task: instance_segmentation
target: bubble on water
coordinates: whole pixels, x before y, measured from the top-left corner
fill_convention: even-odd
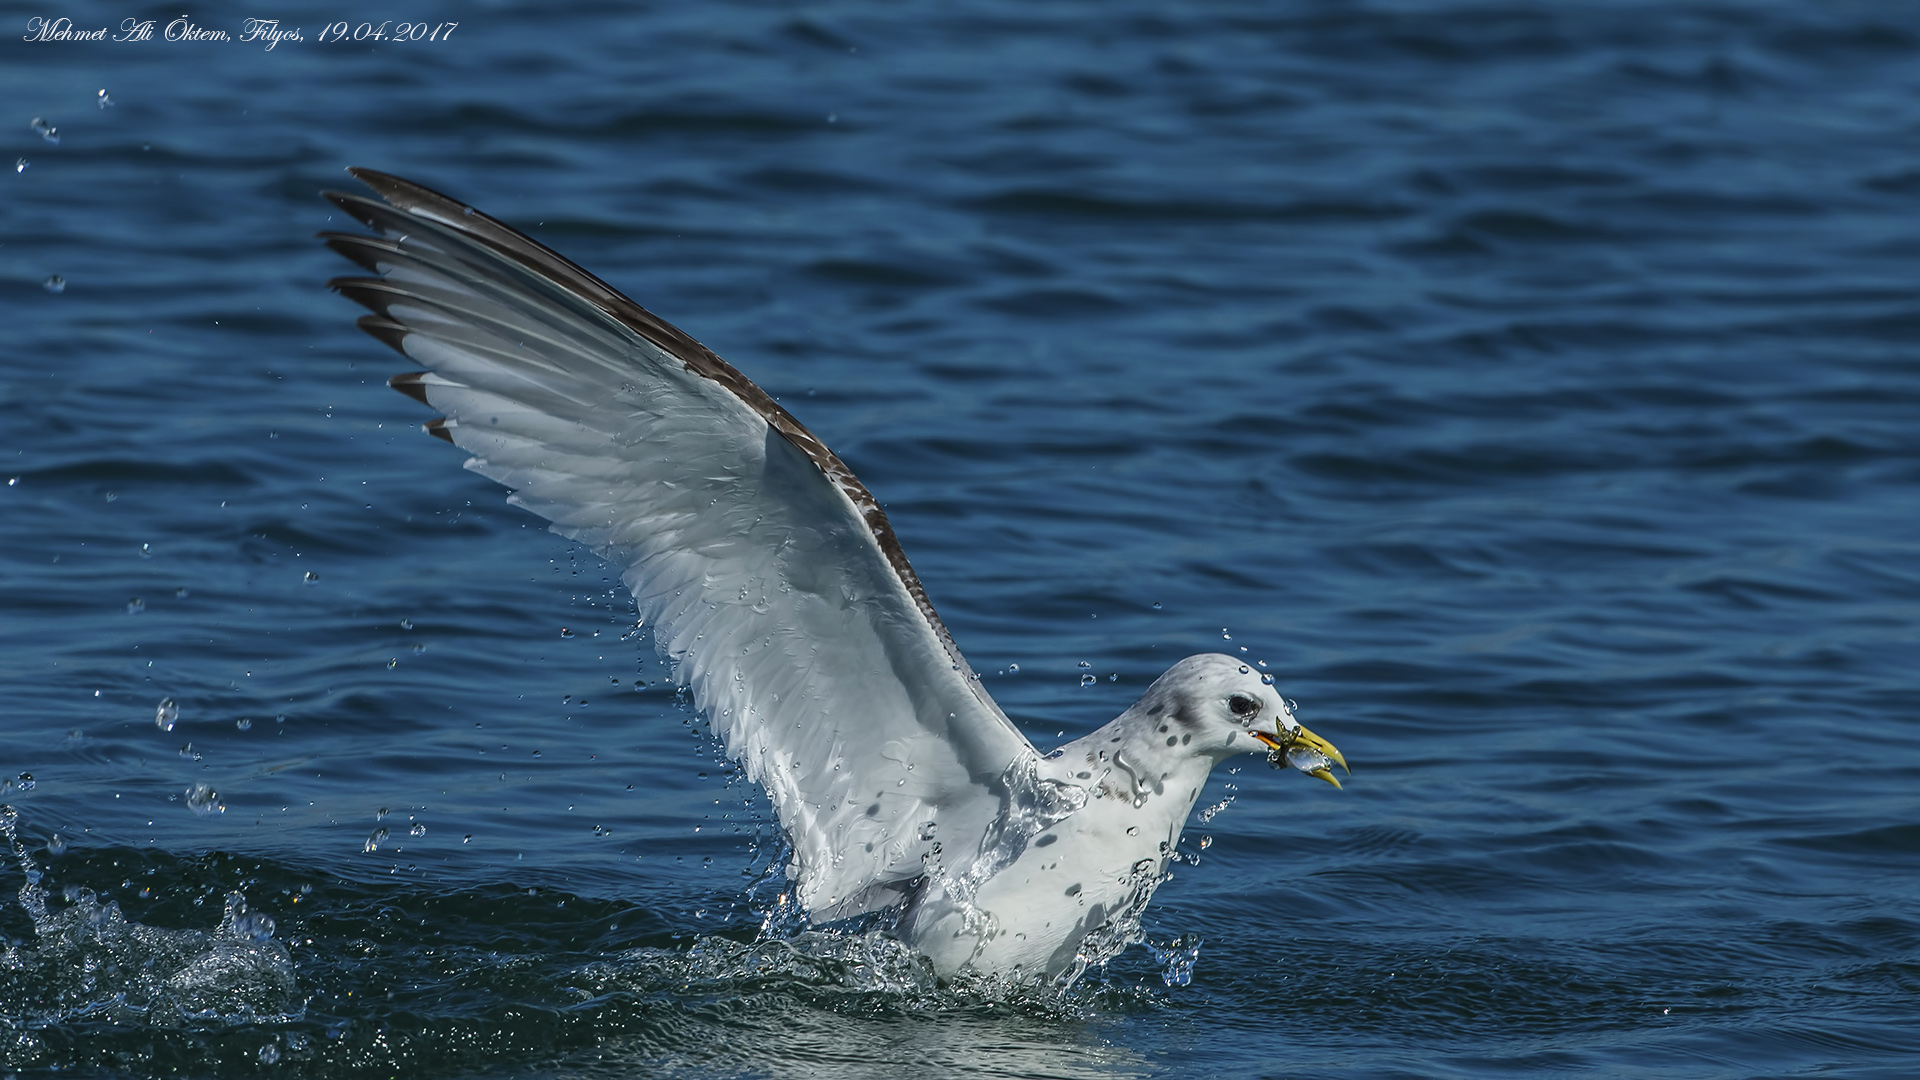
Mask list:
[[[155,712],[155,724],[163,731],[171,731],[179,717],[179,709],[174,699],[168,698],[160,702]]]
[[[146,606],[143,598],[139,597],[132,597],[126,602],[125,609],[128,614],[137,614],[143,612]]]
[[[224,813],[226,808],[219,800],[218,794],[209,784],[197,783],[186,789],[186,805],[189,810],[201,817],[214,817]]]
[[[409,835],[415,837],[420,837],[426,835],[427,829],[424,824],[416,823],[409,830]]]
[[[374,853],[378,851],[381,844],[387,840],[390,834],[388,828],[380,827],[370,833],[363,846],[363,853]]]
[[[263,1064],[272,1065],[277,1063],[280,1058],[280,1051],[277,1044],[271,1042],[262,1046],[258,1052],[258,1058]]]
[[[108,109],[113,107],[115,103],[106,89],[103,88],[97,91],[96,101],[99,108],[103,110]]]
[[[238,730],[243,731],[249,731],[254,724],[250,718],[243,717],[236,720],[235,725]]]
[[[60,140],[57,128],[41,117],[34,117],[30,124],[31,129],[39,133],[45,141],[57,145]]]
[[[67,283],[63,276],[57,274],[52,274],[43,281],[43,289],[49,293],[54,294],[63,293]]]

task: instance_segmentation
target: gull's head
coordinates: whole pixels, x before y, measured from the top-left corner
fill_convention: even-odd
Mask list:
[[[1131,711],[1155,727],[1152,738],[1170,740],[1165,745],[1222,759],[1239,753],[1264,753],[1276,766],[1282,763],[1340,787],[1330,766],[1348,767],[1341,753],[1329,742],[1302,726],[1268,677],[1240,659],[1222,654],[1203,654],[1185,658],[1160,676]]]

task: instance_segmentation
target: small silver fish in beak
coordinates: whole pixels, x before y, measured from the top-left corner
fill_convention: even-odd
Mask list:
[[[1269,747],[1268,762],[1276,767],[1285,764],[1340,788],[1341,784],[1331,771],[1330,764],[1336,763],[1351,776],[1351,772],[1341,752],[1329,742],[1296,722],[1294,728],[1279,727],[1276,732],[1250,731],[1253,737]]]

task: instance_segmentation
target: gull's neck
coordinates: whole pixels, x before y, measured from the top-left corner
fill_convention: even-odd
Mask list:
[[[1126,807],[1165,830],[1170,841],[1177,841],[1180,829],[1202,790],[1213,766],[1226,755],[1196,744],[1196,732],[1165,710],[1153,716],[1153,707],[1143,700],[1103,727],[1050,753],[1044,764],[1048,778],[1083,789],[1089,806]]]

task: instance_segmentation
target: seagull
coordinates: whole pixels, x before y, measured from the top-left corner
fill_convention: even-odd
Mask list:
[[[707,348],[550,249],[475,209],[408,180],[366,169],[348,170],[379,197],[329,191],[326,198],[373,233],[321,232],[325,244],[373,275],[336,278],[329,287],[370,310],[357,325],[419,366],[388,384],[438,412],[424,430],[470,454],[464,466],[511,489],[508,499],[620,568],[643,623],[729,756],[766,792],[790,843],[790,903],[817,926],[868,914],[948,979],[966,974],[1064,986],[1141,938],[1140,915],[1167,874],[1185,823],[1214,765],[1249,752],[1339,786],[1330,765],[1347,763],[1333,745],[1300,724],[1268,675],[1222,653],[1186,657],[1158,678],[1132,707],[1094,732],[1042,755],[995,703],[939,618],[876,499],[835,453],[762,389]]]

